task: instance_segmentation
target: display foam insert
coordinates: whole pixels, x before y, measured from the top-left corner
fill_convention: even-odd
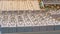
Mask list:
[[[0,9],[1,11],[6,10],[6,11],[13,10],[40,10],[39,4],[38,0],[25,0],[25,1],[23,0],[11,1],[4,0],[6,1],[2,0],[0,2]]]

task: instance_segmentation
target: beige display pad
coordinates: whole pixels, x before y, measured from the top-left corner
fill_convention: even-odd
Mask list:
[[[6,11],[13,10],[40,10],[39,5],[39,4],[38,0],[18,0],[20,1],[16,0],[18,1],[0,1],[0,10],[8,10]]]

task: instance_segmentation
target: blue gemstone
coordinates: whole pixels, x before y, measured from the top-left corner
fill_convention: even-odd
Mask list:
[[[24,30],[24,32],[32,32],[32,27],[25,27]]]
[[[56,25],[55,28],[55,30],[60,30],[60,25]]]
[[[40,27],[33,27],[33,32],[39,32],[40,31]]]
[[[46,31],[47,27],[45,26],[40,26],[40,31]]]
[[[47,31],[54,31],[54,29],[55,31],[54,26],[47,26]]]
[[[24,27],[17,27],[16,31],[17,29],[17,32],[24,32]]]

